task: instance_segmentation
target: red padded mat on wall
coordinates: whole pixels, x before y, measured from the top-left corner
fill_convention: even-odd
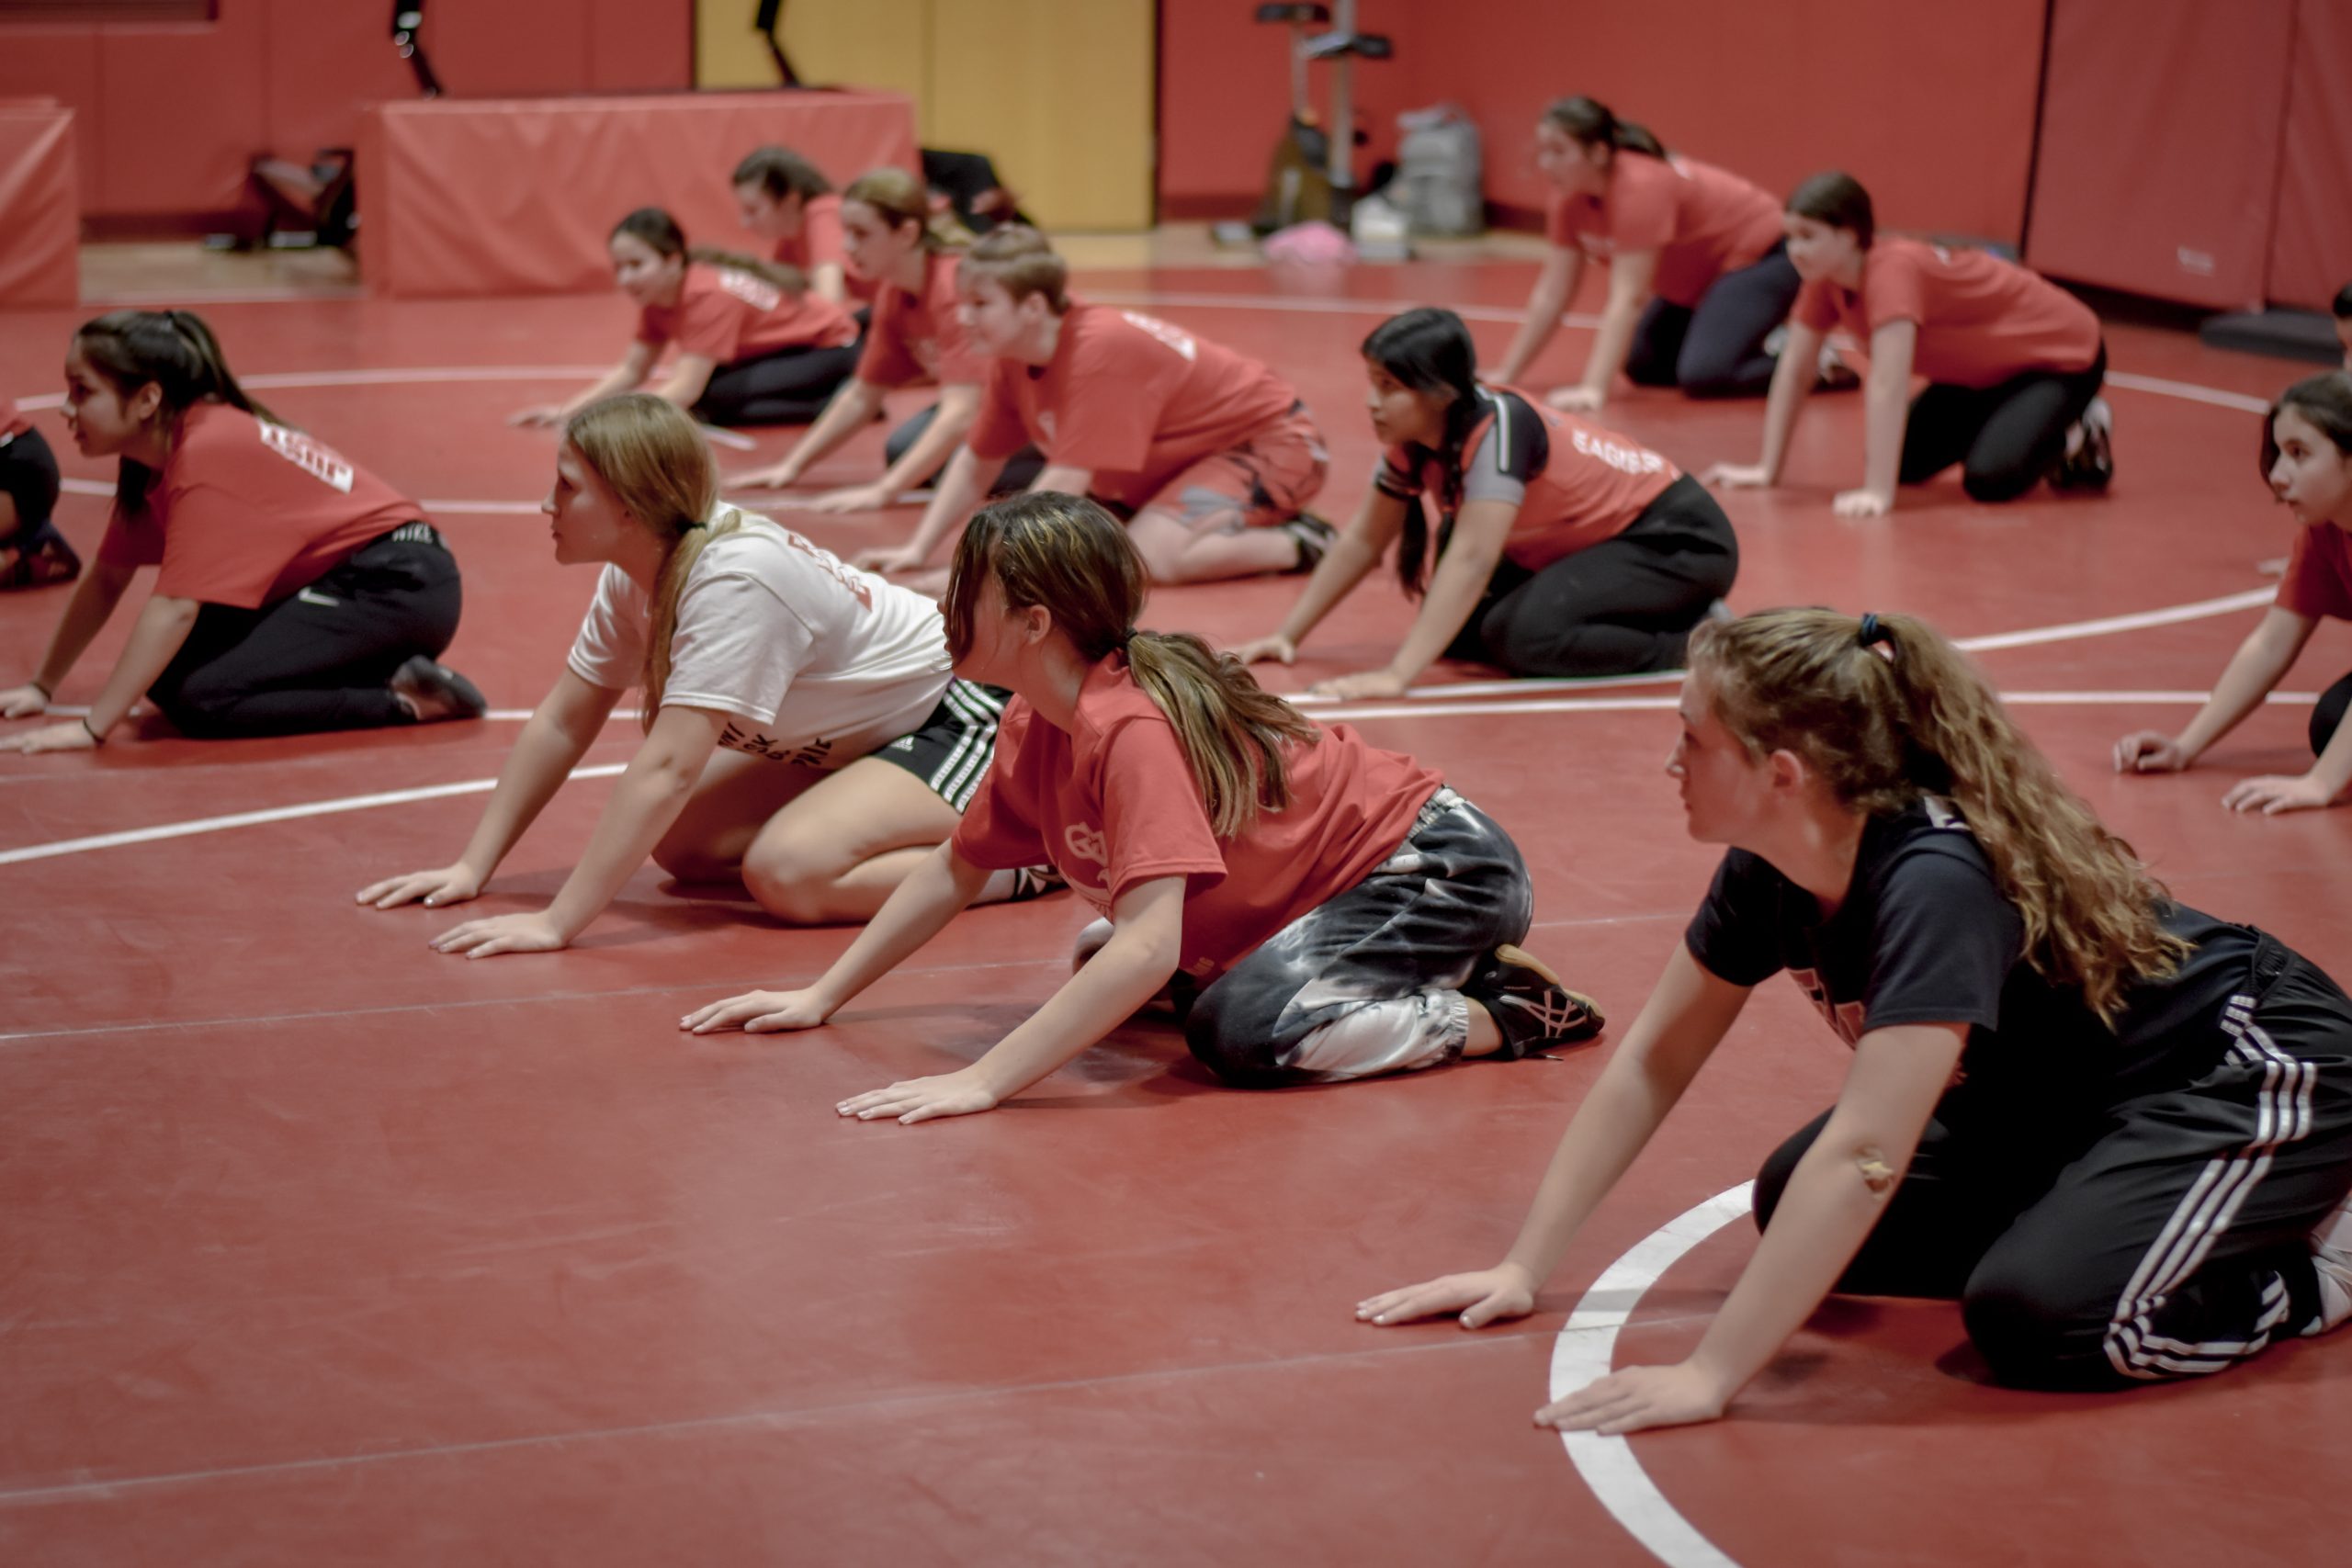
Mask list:
[[[2352,0],[2298,0],[2278,180],[2278,205],[2267,272],[2267,294],[2272,302],[2326,310],[2339,288],[2352,279]]]
[[[74,113],[70,107],[28,102],[0,105],[0,307],[74,304],[78,298],[79,192],[76,173]]]
[[[2236,309],[2259,302],[2264,291],[2294,0],[2243,0],[2223,6],[2205,0],[2053,0],[2041,131],[2026,249],[2027,261],[2052,276],[2196,305]]]

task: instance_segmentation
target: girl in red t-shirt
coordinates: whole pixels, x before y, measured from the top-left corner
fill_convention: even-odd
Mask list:
[[[886,471],[872,483],[830,491],[807,503],[811,510],[832,513],[894,506],[904,493],[930,483],[976,422],[988,363],[973,350],[957,315],[956,265],[972,236],[951,216],[934,215],[923,183],[899,168],[887,167],[870,172],[853,183],[841,197],[841,228],[856,275],[876,281],[877,292],[854,377],[788,455],[773,467],[735,476],[729,488],[791,487],[813,466],[880,415],[887,391],[929,380],[939,386],[939,401],[892,433],[885,446]],[[1006,465],[994,484],[1000,493],[1027,487],[1043,465],[1034,447]]]
[[[1837,495],[1832,508],[1840,517],[1877,517],[1892,508],[1897,484],[1920,484],[1959,463],[1965,493],[1981,502],[2015,500],[2045,478],[2057,487],[2104,490],[2111,476],[2111,415],[2098,393],[2107,355],[2098,321],[2086,306],[2021,266],[1980,252],[1876,236],[1871,197],[1850,175],[1833,171],[1809,177],[1792,193],[1785,216],[1789,256],[1804,280],[1767,404],[1763,458],[1755,466],[1716,465],[1705,477],[1709,483],[1731,487],[1778,485],[1796,418],[1815,382],[1813,367],[1828,331],[1841,322],[1867,343],[1870,370],[1866,391],[1865,484]],[[1930,383],[1914,400],[1908,389],[1915,373]]]
[[[469,682],[435,661],[458,626],[461,592],[456,560],[414,502],[251,401],[230,372],[208,327],[188,312],[120,310],[85,323],[68,349],[65,417],[82,455],[120,458],[116,504],[95,561],[74,592],[32,679],[0,694],[0,717],[39,715],[110,616],[141,565],[160,567],[153,591],[86,716],[12,738],[6,745],[27,752],[100,746],[143,694],[185,733],[204,738],[294,733],[480,716],[485,705]]]
[[[1363,342],[1375,434],[1388,452],[1354,518],[1325,555],[1278,632],[1233,650],[1240,660],[1294,661],[1299,642],[1397,545],[1397,570],[1408,593],[1422,601],[1412,627],[1385,667],[1320,682],[1317,694],[1350,698],[1399,695],[1439,656],[1481,660],[1525,676],[1605,676],[1678,667],[1688,632],[1732,587],[1738,548],[1728,517],[1703,488],[1637,442],[1568,414],[1534,406],[1512,388],[1479,384],[1470,333],[1453,311],[1422,307],[1391,318]],[[1428,570],[1429,518],[1439,518],[1437,560]]]
[[[2352,620],[2352,372],[2338,370],[2305,378],[2290,387],[2272,406],[2266,420],[2262,454],[2264,479],[2301,525],[2273,605],[2229,661],[2207,702],[2177,738],[2152,731],[2136,731],[2117,742],[2113,758],[2119,773],[2155,773],[2185,770],[2248,716],[2279,682],[2324,617]],[[2241,780],[2222,796],[2226,807],[2269,814],[2336,805],[2352,794],[2352,727],[2342,722],[2352,705],[2352,673],[2323,693],[2308,726],[2314,766],[2299,776],[2258,776]]]
[[[80,574],[81,560],[51,520],[61,489],[60,472],[50,446],[10,399],[0,395],[0,589],[39,587],[69,581]]]
[[[1555,389],[1548,400],[1557,408],[1600,412],[1620,368],[1637,385],[1679,388],[1695,397],[1763,394],[1776,363],[1766,341],[1783,321],[1800,282],[1784,252],[1777,203],[1770,194],[1735,175],[1667,152],[1648,130],[1623,121],[1591,97],[1560,99],[1547,109],[1536,130],[1537,164],[1554,185],[1546,230],[1552,247],[1498,379],[1515,384],[1554,335],[1589,256],[1609,268],[1609,291],[1580,385]]]
[[[1146,573],[1127,534],[1099,503],[1060,492],[1030,492],[982,509],[960,538],[945,611],[957,673],[1012,689],[996,761],[953,839],[908,878],[840,960],[808,990],[737,996],[686,1015],[685,1029],[815,1027],[933,937],[983,886],[990,869],[1049,859],[1110,926],[1053,999],[967,1068],[850,1098],[840,1114],[911,1122],[989,1110],[1073,1059],[1164,989],[1190,993],[1186,1043],[1220,1077],[1243,1088],[1333,1081],[1486,1055],[1513,1057],[1597,1033],[1600,1018],[1516,945],[1532,924],[1532,897],[1522,859],[1501,829],[1412,759],[1374,749],[1344,727],[1323,729],[1193,637],[1136,631]]]
[[[771,144],[756,149],[739,163],[730,178],[744,229],[772,243],[773,260],[803,272],[812,294],[844,308],[873,298],[873,284],[861,280],[849,267],[842,220],[843,199],[814,164],[791,149]]]
[[[815,294],[797,269],[704,247],[690,248],[674,218],[659,208],[632,211],[616,225],[608,242],[617,285],[639,308],[639,331],[622,362],[603,379],[561,404],[534,406],[514,415],[514,423],[556,427],[590,403],[640,386],[673,340],[678,351],[667,378],[655,393],[713,425],[805,423],[815,419],[855,367],[857,327],[842,307]]]

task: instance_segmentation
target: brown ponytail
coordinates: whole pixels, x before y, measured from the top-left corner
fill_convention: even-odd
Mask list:
[[[2091,1009],[2112,1026],[2132,984],[2169,976],[2188,949],[2160,924],[2170,897],[2123,840],[2108,830],[2009,719],[1996,695],[1965,656],[1923,621],[1897,614],[1857,619],[1827,609],[1785,609],[1752,614],[1728,623],[1703,623],[1692,635],[1689,664],[1723,723],[1757,757],[1785,750],[1802,758],[1850,809],[1878,816],[1900,811],[1924,795],[1948,795],[1959,808],[1991,864],[1996,884],[2023,918],[2027,961],[2052,984],[2079,987]]]
[[[109,312],[85,322],[75,333],[74,344],[85,363],[120,397],[128,399],[147,384],[155,384],[161,395],[160,417],[167,426],[198,402],[215,401],[242,410],[268,423],[285,423],[247,395],[230,370],[216,338],[201,318],[189,311],[126,310]],[[116,502],[128,514],[141,509],[154,474],[146,465],[122,458],[119,464]]]
[[[641,724],[650,733],[658,714],[670,670],[679,600],[693,567],[711,540],[738,529],[742,514],[733,511],[714,521],[718,479],[707,446],[691,420],[674,405],[652,393],[628,392],[600,400],[575,412],[565,427],[564,438],[630,514],[664,542],[665,555],[654,592],[642,681]]]
[[[1216,835],[1230,839],[1249,829],[1261,810],[1281,811],[1289,804],[1285,758],[1290,746],[1317,743],[1321,734],[1310,719],[1259,685],[1240,662],[1191,635],[1137,631],[1133,623],[1145,599],[1146,570],[1124,528],[1101,505],[1086,498],[1048,491],[1023,493],[994,503],[974,515],[959,542],[944,608],[951,654],[959,660],[970,651],[978,597],[990,575],[998,581],[1008,611],[1043,604],[1058,628],[1090,664],[1122,649],[1136,682],[1172,724]]]
[[[964,249],[972,243],[975,236],[957,220],[952,209],[933,209],[927,186],[916,176],[893,165],[868,171],[849,185],[842,193],[843,201],[856,201],[873,209],[894,230],[910,223],[922,225],[923,249],[933,254]]]
[[[1668,152],[1657,137],[1644,126],[1621,120],[1606,106],[1589,96],[1578,96],[1557,99],[1545,109],[1544,118],[1569,137],[1587,148],[1600,146],[1633,151],[1665,159]]]

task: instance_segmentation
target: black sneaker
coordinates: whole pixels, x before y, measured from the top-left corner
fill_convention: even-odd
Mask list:
[[[1284,574],[1302,574],[1311,572],[1320,561],[1336,537],[1336,529],[1328,522],[1311,513],[1304,513],[1281,525],[1281,529],[1291,536],[1297,545],[1298,559]]]
[[[2054,489],[2105,491],[2112,478],[2112,411],[2103,399],[2093,398],[2078,422],[2069,430],[2066,449],[2049,479]]]
[[[393,672],[389,683],[393,693],[406,701],[416,722],[432,722],[456,718],[479,719],[487,712],[487,702],[472,683],[458,672],[422,654],[407,660]]]
[[[1014,871],[1012,890],[1003,901],[1008,904],[1033,900],[1068,887],[1067,878],[1051,864],[1019,868]]]
[[[1513,944],[1498,946],[1487,961],[1462,987],[1464,994],[1484,1006],[1502,1034],[1502,1043],[1493,1059],[1517,1060],[1556,1045],[1580,1043],[1599,1036],[1606,1021],[1592,999],[1566,987],[1546,965]]]

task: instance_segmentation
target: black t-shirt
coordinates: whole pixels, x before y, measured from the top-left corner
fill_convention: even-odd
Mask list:
[[[2219,1021],[2225,1002],[2246,988],[2258,933],[2178,905],[2165,911],[2165,928],[2194,947],[2171,977],[2129,989],[2124,1010],[2110,1032],[2075,989],[2054,987],[2024,960],[2021,916],[1998,889],[1983,849],[1950,801],[1928,799],[1866,824],[1848,896],[1832,919],[1823,921],[1817,900],[1757,855],[1731,850],[1685,934],[1690,952],[1706,970],[1733,984],[1753,986],[1785,967],[1849,1046],[1870,1030],[1905,1024],[1961,1023],[1970,1027],[1959,1070],[1936,1115],[1947,1125],[2066,1122],[2132,1095],[2187,1083],[2211,1069],[2229,1044]]]

